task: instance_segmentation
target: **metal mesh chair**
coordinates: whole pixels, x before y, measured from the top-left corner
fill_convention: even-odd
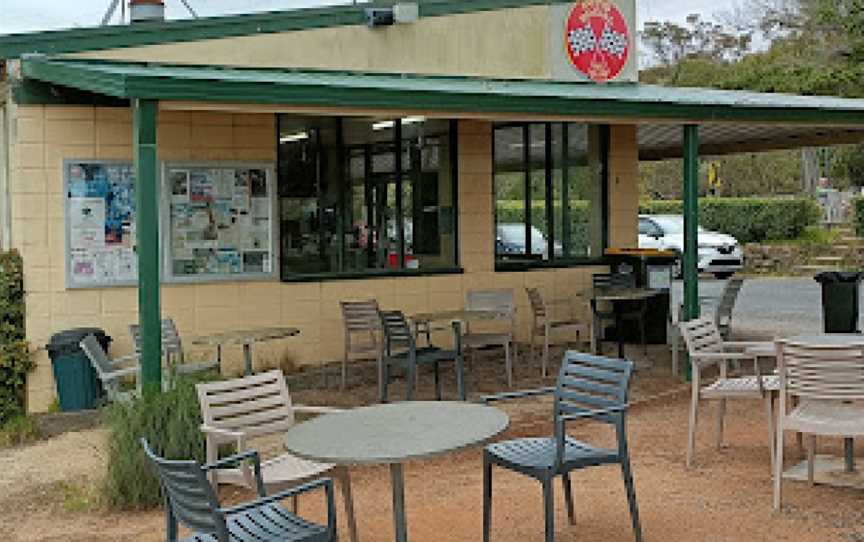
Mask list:
[[[542,487],[545,514],[545,541],[554,542],[554,507],[552,483],[557,476],[562,476],[568,516],[571,524],[576,523],[569,473],[578,469],[609,464],[620,464],[631,515],[632,528],[637,542],[642,540],[636,495],[631,471],[625,424],[629,387],[633,366],[631,361],[594,356],[571,351],[565,354],[559,374],[556,387],[526,392],[519,392],[486,397],[486,402],[524,397],[546,393],[554,393],[554,436],[543,438],[523,438],[491,444],[486,447],[484,454],[484,490],[483,541],[489,542],[492,505],[492,466],[497,466],[512,470],[538,480]],[[575,439],[567,435],[566,424],[575,421],[593,421],[612,425],[616,431],[617,445],[614,449],[601,448]]]

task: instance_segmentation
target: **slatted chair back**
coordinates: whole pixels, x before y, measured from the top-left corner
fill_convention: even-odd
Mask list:
[[[718,304],[716,309],[715,320],[718,327],[725,321],[731,320],[734,307],[740,292],[743,286],[744,280],[740,278],[733,278],[728,280],[723,290]]]
[[[163,354],[170,357],[177,356],[182,364],[183,359],[183,350],[182,343],[179,332],[172,318],[166,318],[161,320],[161,342]],[[140,353],[141,347],[140,326],[137,324],[131,324],[128,328],[133,339],[136,351]]]
[[[80,343],[80,346],[90,361],[100,380],[104,381],[109,379],[112,371],[112,364],[102,347],[94,335],[87,335]]]
[[[390,356],[396,349],[400,348],[405,349],[414,347],[414,338],[410,327],[404,314],[400,311],[381,311],[380,315],[382,328],[384,333],[385,343],[385,355]]]
[[[602,357],[568,350],[564,357],[555,391],[555,413],[556,421],[563,416],[579,416],[593,411],[623,408],[627,404],[629,396],[629,386],[634,364],[627,360]],[[598,415],[595,419],[612,424],[618,423],[622,416],[623,412]]]
[[[811,346],[782,340],[777,342],[778,360],[778,369],[781,387],[781,395],[790,394],[806,400],[835,401],[864,401],[864,348],[851,346]]]
[[[689,354],[706,353],[716,353],[723,352],[723,339],[713,319],[707,316],[703,316],[696,319],[679,323],[679,328],[684,339]],[[711,361],[699,360],[694,358],[692,363],[700,365],[713,363]]]
[[[163,489],[168,515],[168,524],[169,540],[176,540],[176,521],[198,533],[213,535],[218,542],[229,542],[229,534],[224,516],[219,512],[220,506],[216,495],[200,465],[194,460],[166,460],[156,455],[145,439],[141,440],[145,453],[154,466]]]
[[[536,288],[526,288],[527,295],[528,295],[535,324],[535,327],[545,320],[547,316],[547,308],[540,291]]]
[[[360,301],[344,301],[340,302],[341,309],[346,333],[360,333],[364,332],[373,333],[380,329],[379,305],[375,299]]]
[[[515,305],[513,289],[489,289],[487,290],[471,290],[467,292],[466,299],[466,309],[471,310],[481,310],[498,311],[508,314],[515,312]]]
[[[229,380],[197,384],[196,386],[204,425],[219,429],[242,432],[249,438],[282,433],[294,425],[295,417],[284,376],[281,370],[275,370],[247,377]]]

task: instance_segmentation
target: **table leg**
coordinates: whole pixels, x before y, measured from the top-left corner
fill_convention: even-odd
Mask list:
[[[851,473],[855,471],[854,444],[854,438],[845,438],[844,443],[845,469],[847,473]]]
[[[253,374],[253,370],[251,348],[251,344],[246,343],[243,345],[244,361],[245,365],[244,369],[244,373],[247,377]]]
[[[391,480],[393,496],[393,514],[395,538],[395,542],[407,542],[407,529],[405,513],[404,480],[403,465],[400,463],[394,463],[390,465]]]

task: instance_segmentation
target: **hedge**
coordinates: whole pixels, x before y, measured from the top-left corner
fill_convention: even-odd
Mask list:
[[[817,225],[821,215],[821,210],[817,202],[809,198],[706,198],[699,201],[699,222],[702,227],[732,235],[742,243],[762,242],[768,240],[786,240],[799,238],[808,226]],[[640,203],[640,214],[683,214],[683,203],[678,200],[661,201],[655,200]]]
[[[854,219],[856,227],[856,233],[858,237],[864,237],[864,197],[858,197],[853,200],[854,215]]]
[[[742,243],[794,239],[798,238],[808,226],[817,224],[821,216],[821,209],[814,200],[807,198],[704,198],[699,201],[700,225],[707,229],[719,231],[733,236]],[[588,247],[590,217],[589,212],[589,201],[575,199],[571,204],[571,237],[574,247],[578,248],[582,244]],[[498,223],[524,223],[524,202],[519,200],[497,201],[496,211]],[[640,203],[640,214],[683,214],[683,205],[680,200],[654,200]],[[544,201],[534,201],[532,207],[532,222],[543,234],[548,235]],[[859,228],[864,228],[864,197],[856,202]],[[560,217],[560,207],[556,201],[555,215]]]
[[[24,414],[26,376],[34,366],[25,340],[24,317],[24,298],[22,260],[16,251],[0,253],[0,426],[10,419]]]

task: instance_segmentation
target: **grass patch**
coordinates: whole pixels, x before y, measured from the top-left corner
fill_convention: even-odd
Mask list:
[[[84,479],[79,481],[59,481],[52,485],[52,492],[59,497],[60,504],[65,512],[69,513],[82,514],[99,510],[103,508],[102,503],[102,499],[97,485],[88,480]]]
[[[34,418],[25,416],[16,416],[7,420],[0,428],[0,448],[4,448],[28,444],[36,441],[40,439],[41,435],[38,425]]]
[[[770,246],[787,245],[792,245],[804,248],[814,248],[829,247],[839,242],[843,235],[839,231],[818,226],[807,226],[797,238],[789,240],[765,240],[761,244]]]
[[[197,380],[180,378],[172,390],[165,393],[149,394],[128,403],[110,405],[107,410],[108,438],[108,453],[107,472],[102,490],[105,506],[115,510],[139,510],[153,508],[162,505],[160,486],[152,467],[138,440],[142,437],[147,439],[156,453],[169,459],[195,459],[203,463],[205,458],[205,441],[199,427],[202,423],[197,395],[194,385]]]

